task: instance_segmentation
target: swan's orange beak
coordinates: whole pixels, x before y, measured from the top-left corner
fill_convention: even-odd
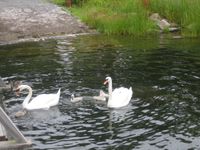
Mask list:
[[[108,82],[108,80],[105,80],[103,84],[106,85]]]

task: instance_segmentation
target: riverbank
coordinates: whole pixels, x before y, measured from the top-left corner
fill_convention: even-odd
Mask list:
[[[91,1],[93,0],[88,0],[87,2],[82,5],[82,7],[73,7],[70,9],[74,15],[79,16],[83,22],[96,29],[100,32],[107,34],[111,34],[130,35],[140,36],[146,34],[154,33],[155,25],[152,21],[148,19],[148,12],[147,10],[143,8],[140,1],[136,0],[128,0],[124,1],[118,0],[109,0],[103,1],[99,0]]]
[[[189,36],[196,37],[200,35],[200,19],[198,14],[200,14],[200,1],[196,0],[190,0],[192,1],[184,0],[175,0],[177,1],[167,0],[163,1],[157,0],[128,0],[124,1],[118,0],[88,0],[81,5],[75,5],[70,9],[73,14],[80,17],[80,19],[91,27],[92,27],[103,33],[108,34],[114,34],[133,35],[137,36],[149,34],[154,34],[160,32],[158,26],[155,22],[150,19],[150,16],[154,13],[158,13],[163,19],[167,19],[171,24],[178,26],[180,34],[183,36]],[[55,0],[58,4],[65,5],[65,0]],[[163,32],[167,32],[169,31],[166,27]]]
[[[85,33],[92,32],[86,25],[76,18],[72,16],[69,12],[65,11],[61,8],[56,5],[49,2],[50,1],[38,0],[8,0],[4,1],[0,1],[0,44],[14,43],[19,41],[36,40],[47,38],[51,37]]]

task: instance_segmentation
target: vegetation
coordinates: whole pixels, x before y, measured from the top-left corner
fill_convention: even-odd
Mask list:
[[[149,15],[154,12],[159,13],[163,17],[168,19],[173,22],[177,23],[182,29],[182,34],[189,36],[200,36],[200,0],[147,0],[145,1],[150,1],[149,2],[146,8],[143,3],[145,0],[128,0],[124,1],[120,0],[73,0],[74,7],[70,8],[73,14],[78,16],[85,22],[90,26],[95,28],[101,32],[108,34],[124,34],[139,35],[143,35],[147,33],[153,33],[157,27],[150,19],[149,21]],[[53,0],[58,4],[65,5],[65,0]]]
[[[72,3],[75,5],[79,6],[83,5],[84,2],[85,4],[86,0],[72,0]],[[51,0],[58,5],[62,6],[66,6],[66,0]]]
[[[173,22],[177,23],[182,29],[183,30],[182,33],[189,36],[199,36],[200,34],[200,0],[151,0],[150,6],[149,9],[152,12],[157,12],[164,17],[171,20]]]
[[[71,9],[74,14],[79,16],[82,20],[91,26],[96,28],[101,32],[108,34],[126,34],[139,35],[143,35],[146,33],[152,32],[152,31],[154,24],[148,18],[148,14],[146,9],[144,9],[141,3],[141,0],[126,0],[126,2],[121,0],[88,0],[88,1],[82,8],[78,8],[76,7]]]
[[[61,6],[65,6],[66,3],[65,0],[51,0],[56,4]]]

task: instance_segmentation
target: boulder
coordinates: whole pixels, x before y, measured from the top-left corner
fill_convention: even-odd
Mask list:
[[[0,92],[4,91],[8,91],[11,90],[11,85],[5,83],[1,77],[0,78]]]
[[[153,13],[150,17],[149,16],[150,20],[154,21],[157,25],[161,31],[167,31],[165,30],[172,32],[178,31],[179,29],[175,23],[170,23],[167,19],[163,19],[158,13]]]

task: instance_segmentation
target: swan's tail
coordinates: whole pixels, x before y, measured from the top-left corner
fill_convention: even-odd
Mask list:
[[[56,100],[58,105],[58,103],[60,98],[61,91],[61,88],[59,88],[59,89],[56,95],[57,95],[56,98],[57,96]]]
[[[129,90],[130,91],[129,94],[129,99],[131,99],[133,94],[132,87],[130,87]]]
[[[57,93],[57,96],[60,97],[61,89],[60,87]]]
[[[60,87],[57,93],[59,95],[60,95],[61,89]]]

